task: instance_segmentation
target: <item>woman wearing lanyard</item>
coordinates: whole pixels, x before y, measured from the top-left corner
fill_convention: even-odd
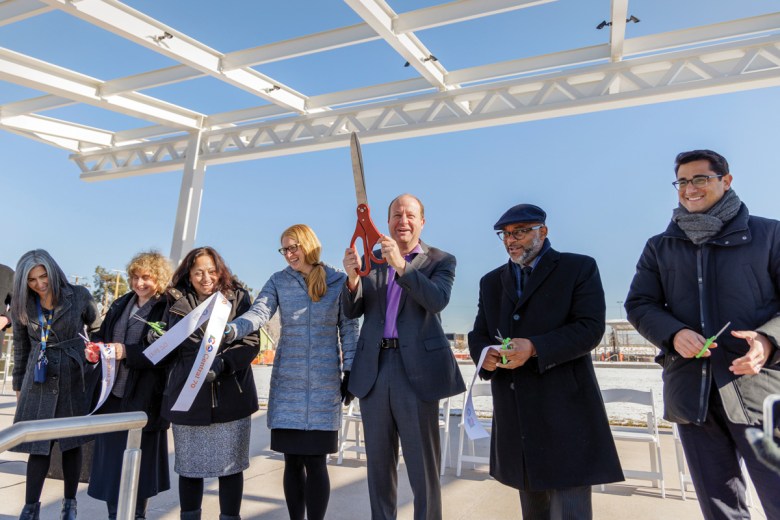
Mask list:
[[[271,433],[271,449],[286,454],[283,484],[289,515],[292,520],[321,520],[325,515],[331,491],[326,463],[327,454],[337,452],[342,398],[347,402],[346,387],[358,336],[358,320],[346,319],[341,312],[339,296],[347,275],[320,261],[321,245],[311,227],[299,224],[290,227],[282,233],[280,251],[289,266],[271,276],[249,311],[230,324],[226,334],[228,338],[241,336],[258,329],[269,320],[278,309],[281,314],[281,334],[272,369],[267,420]],[[341,379],[343,359],[344,383]]]
[[[169,423],[160,417],[160,408],[165,382],[164,368],[153,366],[142,352],[147,347],[146,336],[150,327],[148,323],[162,320],[167,301],[161,296],[170,281],[172,271],[169,260],[157,252],[145,252],[134,256],[127,268],[132,291],[116,300],[109,309],[99,331],[92,339],[96,342],[112,343],[116,354],[115,377],[111,388],[100,384],[91,395],[95,398],[103,396],[104,401],[95,414],[137,411],[145,411],[149,419],[143,430],[141,441],[141,458],[135,515],[136,520],[145,518],[148,498],[170,488],[167,434]],[[123,457],[127,441],[127,431],[102,434],[96,437],[94,456],[88,494],[92,497],[106,501],[109,519],[116,519]],[[87,355],[98,355],[99,351],[94,350]],[[96,374],[103,373],[99,365]]]
[[[79,336],[96,324],[98,313],[92,297],[86,288],[69,284],[62,270],[46,251],[38,249],[24,254],[18,262],[14,282],[14,296],[11,304],[14,345],[13,387],[17,395],[17,406],[14,422],[85,415],[88,411],[86,398],[84,340]],[[25,506],[19,519],[32,520],[39,518],[41,492],[49,466],[53,441],[37,441],[20,445],[12,450],[30,454],[26,474]],[[76,518],[76,495],[81,466],[81,445],[89,441],[88,437],[70,437],[57,440],[62,454],[64,489],[61,518],[69,520]]]
[[[256,332],[236,341],[222,340],[205,382],[199,389],[188,411],[176,411],[172,409],[180,394],[191,389],[189,374],[196,360],[207,324],[203,324],[162,361],[168,365],[169,374],[162,405],[162,415],[172,423],[175,449],[175,470],[179,475],[179,493],[182,520],[200,520],[204,478],[219,477],[220,520],[239,520],[243,488],[243,472],[249,465],[250,415],[258,410],[258,400],[250,363],[259,353],[259,337]],[[228,320],[247,311],[251,303],[250,297],[233,276],[221,256],[212,247],[200,247],[189,252],[175,272],[168,293],[168,331],[196,307],[218,291],[226,298],[231,307]]]

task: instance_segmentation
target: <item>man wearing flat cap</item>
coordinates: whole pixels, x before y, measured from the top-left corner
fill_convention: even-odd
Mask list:
[[[497,344],[496,335],[511,338],[504,363],[497,350],[489,350],[479,374],[491,382],[494,406],[489,473],[503,484],[519,489],[523,519],[592,519],[591,486],[624,480],[590,355],[605,333],[605,298],[597,266],[593,257],[555,251],[547,238],[546,214],[540,207],[522,203],[505,211],[494,227],[509,256],[508,262],[485,275],[480,282],[478,313],[469,336],[470,353],[476,364],[486,347]]]

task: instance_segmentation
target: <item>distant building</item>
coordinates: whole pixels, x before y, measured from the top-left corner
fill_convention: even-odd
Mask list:
[[[652,362],[658,351],[657,348],[640,335],[628,321],[624,319],[606,321],[606,331],[600,343],[593,352],[593,358],[597,361],[631,361]]]

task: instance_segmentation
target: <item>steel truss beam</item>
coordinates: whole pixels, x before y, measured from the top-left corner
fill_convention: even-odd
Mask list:
[[[585,67],[575,70],[411,97],[396,102],[352,107],[323,113],[204,132],[200,148],[200,160],[204,166],[347,146],[350,131],[360,132],[362,142],[383,141],[592,112],[780,85],[780,34],[766,37],[659,55]],[[188,136],[117,148],[110,151],[71,155],[81,170],[82,180],[95,181],[181,169],[185,162]]]
[[[137,44],[176,60],[186,65],[274,103],[301,113],[305,110],[305,96],[278,82],[248,67],[228,70],[223,70],[222,63],[224,55],[156,20],[139,12],[116,0],[41,0],[49,5],[127,39]]]
[[[152,97],[133,92],[117,95],[104,95],[101,90],[103,81],[6,49],[0,48],[0,79],[5,79],[20,85],[46,92],[65,98],[148,120],[185,128],[199,128],[202,123],[202,115]]]

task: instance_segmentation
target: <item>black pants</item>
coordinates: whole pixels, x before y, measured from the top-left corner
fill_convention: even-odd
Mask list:
[[[285,454],[285,464],[283,480],[283,486],[289,514],[291,520],[320,520],[324,519],[329,500],[330,490],[330,484],[326,461],[326,455],[301,455]]]
[[[227,516],[239,516],[243,492],[243,472],[227,476],[219,477],[219,493],[220,513]],[[204,479],[184,477],[179,475],[179,493],[181,512],[197,511],[201,509],[203,495]]]
[[[591,486],[583,486],[557,490],[537,491],[520,491],[520,500],[523,520],[589,520],[593,518],[592,507],[592,497]]]
[[[49,455],[30,455],[27,466],[26,473],[26,492],[25,500],[27,504],[32,504],[40,501],[43,485],[50,466],[51,450]],[[62,452],[63,479],[64,481],[64,498],[73,500],[76,496],[82,464],[82,449],[78,447]]]
[[[739,461],[743,458],[768,519],[780,519],[780,476],[762,464],[755,456],[745,436],[747,426],[732,423],[728,420],[718,391],[713,386],[710,396],[708,416],[704,424],[699,426],[693,424],[679,425],[679,433],[703,516],[707,520],[730,520],[750,517],[746,502],[746,484]]]

